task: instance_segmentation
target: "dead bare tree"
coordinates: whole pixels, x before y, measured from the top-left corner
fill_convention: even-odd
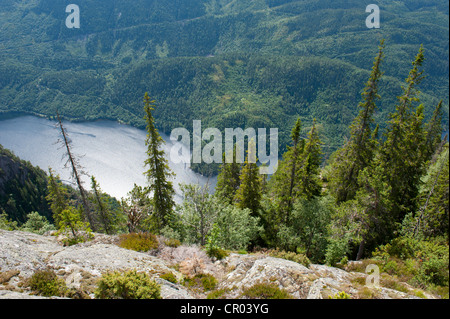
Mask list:
[[[58,111],[56,111],[57,117],[57,122],[56,126],[59,130],[62,138],[58,139],[57,143],[61,145],[61,148],[65,149],[65,152],[63,156],[67,158],[67,159],[63,167],[71,169],[71,173],[72,177],[75,181],[80,193],[83,209],[86,217],[89,223],[92,230],[96,231],[94,219],[87,198],[87,193],[83,186],[83,182],[81,176],[85,175],[88,176],[79,162],[79,156],[77,156],[73,153],[72,148],[71,141],[67,132],[63,125],[62,120]]]

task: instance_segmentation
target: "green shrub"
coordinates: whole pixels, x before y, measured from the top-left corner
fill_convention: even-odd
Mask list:
[[[140,232],[142,233],[136,233],[124,234],[120,236],[119,246],[123,248],[132,250],[140,252],[146,252],[150,250],[158,248],[158,241],[155,235],[150,233],[146,233]]]
[[[29,214],[28,213],[26,223],[23,224],[21,228],[22,231],[30,232],[42,235],[48,231],[55,230],[57,229],[53,226],[53,225],[49,223],[45,216],[41,216],[38,212],[33,212]]]
[[[160,278],[176,284],[178,281],[176,277],[173,273],[169,272],[167,273],[163,273],[165,274],[160,275]]]
[[[34,293],[45,297],[58,296],[62,297],[66,294],[68,290],[65,283],[63,279],[57,277],[56,273],[53,270],[48,269],[44,270],[39,270],[34,273],[28,281],[28,285]]]
[[[166,240],[165,239],[164,243],[166,246],[176,248],[180,246],[181,244],[180,240],[171,238]]]
[[[337,293],[333,296],[329,296],[329,299],[352,299],[350,295],[343,291],[342,291],[338,293]]]
[[[410,292],[409,291],[409,290],[405,285],[401,283],[394,277],[387,275],[383,274],[381,277],[380,282],[381,286],[399,291],[406,293]]]
[[[269,250],[268,252],[269,256],[277,258],[280,258],[296,262],[305,266],[305,267],[309,267],[310,263],[311,263],[309,259],[304,254],[292,252],[288,252],[281,250],[275,249],[273,250]]]
[[[423,261],[418,273],[414,278],[419,284],[426,286],[433,284],[441,286],[449,286],[449,276],[448,267],[449,261],[444,259],[434,256],[424,261]]]
[[[268,284],[264,283],[258,283],[244,290],[241,296],[246,297],[250,299],[294,299],[285,289],[280,289],[277,285],[272,283]]]
[[[145,273],[139,273],[135,270],[130,270],[123,273],[118,271],[104,274],[99,280],[97,288],[94,293],[97,299],[161,299],[160,290],[160,286]]]
[[[207,295],[207,299],[219,299],[226,294],[229,290],[230,289],[219,289],[212,291]]]
[[[217,279],[213,276],[209,274],[198,274],[191,278],[186,278],[184,279],[184,283],[186,286],[191,288],[200,287],[205,291],[209,291],[215,289],[215,288],[217,284]]]
[[[207,253],[208,257],[213,258],[217,260],[221,260],[227,257],[229,254],[227,251],[218,247],[214,247],[207,247],[206,251],[206,255]]]

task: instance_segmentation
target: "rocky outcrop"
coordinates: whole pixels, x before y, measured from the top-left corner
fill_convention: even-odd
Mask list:
[[[172,283],[160,278],[161,274],[170,272],[180,279],[184,276],[174,267],[186,258],[199,257],[205,265],[203,268],[204,272],[212,275],[219,281],[216,290],[223,290],[222,298],[245,298],[244,291],[258,283],[275,285],[289,293],[295,299],[328,299],[343,291],[352,298],[371,298],[394,299],[416,298],[414,289],[405,288],[400,291],[384,287],[369,288],[365,285],[366,273],[350,272],[337,268],[313,264],[308,267],[292,261],[268,256],[264,254],[231,254],[224,260],[213,262],[199,248],[183,246],[176,248],[165,247],[158,252],[142,253],[120,248],[115,243],[115,236],[97,235],[93,241],[68,247],[63,247],[55,236],[40,236],[35,234],[16,231],[11,232],[0,230],[0,298],[42,298],[31,294],[25,287],[21,287],[21,283],[32,275],[36,270],[49,268],[54,270],[58,276],[64,279],[68,287],[78,289],[93,288],[102,274],[109,271],[133,269],[150,274],[161,286],[161,296],[165,299],[177,299],[206,298],[206,293],[191,290],[182,285]],[[428,298],[434,297],[423,293]]]

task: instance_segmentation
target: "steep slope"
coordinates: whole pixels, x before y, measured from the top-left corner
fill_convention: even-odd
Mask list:
[[[448,4],[438,0],[418,1],[379,1],[382,14],[381,29],[366,29],[366,4],[359,1],[299,0],[198,0],[76,1],[81,11],[81,29],[68,29],[65,25],[65,1],[43,0],[26,1],[8,0],[0,4],[0,112],[19,111],[53,116],[57,107],[68,118],[86,120],[101,118],[117,119],[139,126],[143,125],[141,99],[146,90],[160,102],[155,114],[159,127],[167,132],[178,126],[190,127],[193,119],[201,119],[206,127],[277,126],[280,130],[282,147],[288,140],[288,133],[298,115],[308,124],[315,117],[322,126],[327,156],[342,144],[348,125],[355,114],[358,101],[380,39],[386,38],[386,59],[382,68],[387,74],[382,94],[385,99],[380,107],[380,125],[394,108],[395,98],[400,93],[400,84],[407,75],[412,60],[420,44],[425,44],[427,60],[425,66],[428,77],[421,87],[428,116],[440,98],[444,99],[446,115],[448,112]],[[448,115],[444,123],[448,127]]]
[[[12,232],[0,230],[0,299],[11,298],[32,298],[29,288],[24,284],[37,270],[51,269],[66,282],[67,286],[82,292],[88,298],[93,298],[93,292],[101,275],[110,271],[134,269],[140,272],[146,272],[161,285],[161,294],[163,299],[205,299],[210,291],[182,286],[184,275],[172,265],[196,256],[206,265],[203,273],[213,275],[217,280],[216,295],[229,299],[247,299],[246,290],[257,284],[271,284],[282,289],[295,299],[327,299],[344,290],[352,299],[374,298],[379,299],[420,299],[414,295],[421,291],[406,284],[399,290],[381,286],[372,288],[364,286],[367,274],[349,271],[323,265],[312,264],[307,267],[298,263],[284,259],[269,257],[263,254],[251,254],[245,255],[233,254],[218,262],[213,262],[197,247],[181,246],[172,250],[168,257],[152,256],[148,253],[137,252],[121,248],[116,245],[117,237],[97,234],[93,241],[64,248],[54,236],[42,236],[30,233],[16,231]],[[161,275],[170,272],[178,279],[177,285],[160,278]],[[422,297],[433,299],[437,297],[423,292]],[[196,252],[192,255],[186,254],[187,251]]]
[[[28,162],[21,160],[0,144],[0,213],[6,212],[8,217],[13,220],[22,223],[27,220],[27,214],[36,211],[50,220],[52,220],[52,215],[45,197],[47,192],[47,174],[38,167],[34,167]]]

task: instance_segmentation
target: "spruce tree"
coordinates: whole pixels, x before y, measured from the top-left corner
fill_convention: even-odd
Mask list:
[[[322,187],[320,176],[320,167],[322,154],[321,147],[322,143],[317,132],[316,121],[315,118],[311,129],[307,136],[306,142],[301,157],[298,175],[299,180],[297,192],[300,198],[305,198],[309,200],[315,197],[320,196]]]
[[[237,207],[241,209],[247,208],[251,210],[253,216],[258,217],[259,215],[259,211],[261,208],[261,201],[262,193],[261,191],[262,181],[257,164],[250,161],[249,158],[251,158],[251,152],[254,152],[256,149],[254,140],[251,140],[249,144],[249,149],[247,150],[247,154],[246,158],[240,177],[240,185],[237,191],[234,199]]]
[[[232,204],[237,191],[240,185],[240,180],[241,164],[237,163],[235,158],[236,154],[236,148],[234,148],[233,163],[225,163],[225,153],[223,156],[223,161],[220,172],[217,178],[217,182],[215,192],[218,196],[226,202]]]
[[[113,233],[113,227],[112,225],[113,221],[113,217],[110,211],[106,202],[105,202],[103,194],[97,181],[93,175],[91,178],[91,186],[93,194],[92,195],[92,200],[97,211],[98,215],[98,219],[100,223],[100,227],[102,231],[109,235]]]
[[[390,188],[389,198],[392,204],[392,214],[399,223],[407,213],[415,211],[417,207],[415,200],[418,194],[421,176],[425,173],[425,164],[427,159],[425,145],[426,136],[423,125],[424,109],[422,103],[414,110],[414,103],[419,101],[418,95],[420,94],[417,87],[424,77],[421,68],[424,61],[424,50],[422,45],[417,55],[412,64],[413,66],[406,81],[406,87],[402,87],[403,93],[399,98],[395,113],[391,115],[385,139],[380,151],[380,155],[379,164],[382,168],[384,177]]]
[[[293,208],[293,204],[297,196],[298,185],[299,181],[298,177],[300,161],[300,157],[303,152],[305,144],[304,140],[300,136],[302,124],[300,118],[298,118],[291,132],[292,146],[288,146],[288,150],[283,155],[283,160],[279,162],[279,165],[277,170],[269,182],[269,195],[274,202],[275,208],[278,212],[278,221],[286,223],[289,219],[290,214]]]
[[[381,98],[378,92],[378,85],[383,73],[380,68],[381,63],[384,57],[384,39],[380,44],[378,53],[374,61],[370,76],[362,94],[363,101],[359,103],[358,107],[360,110],[358,115],[350,126],[351,134],[349,139],[343,147],[335,153],[333,157],[330,185],[331,192],[335,197],[338,203],[344,202],[354,198],[359,187],[358,180],[359,173],[371,162],[375,154],[375,142],[373,138],[371,126],[373,123],[373,117],[376,107],[376,101]]]
[[[169,179],[174,175],[170,170],[164,151],[162,147],[165,143],[155,126],[155,122],[152,113],[155,107],[155,100],[151,100],[147,92],[145,93],[144,100],[144,107],[147,133],[147,137],[145,143],[147,147],[147,158],[144,165],[148,166],[148,170],[144,173],[149,181],[151,191],[153,195],[153,215],[155,223],[155,231],[160,232],[165,226],[170,225],[174,213],[173,210],[175,204],[173,199],[174,193],[173,184]]]
[[[443,115],[442,106],[443,101],[441,100],[436,107],[430,120],[425,126],[425,132],[426,136],[425,145],[425,156],[427,161],[432,160],[433,155],[435,154],[442,141],[442,119]]]
[[[61,219],[61,215],[62,211],[63,211],[69,207],[69,195],[67,189],[63,185],[60,180],[59,175],[54,176],[53,170],[49,167],[48,186],[47,185],[48,193],[45,199],[50,203],[50,208],[53,214],[53,218],[55,222],[55,224],[59,229]]]

